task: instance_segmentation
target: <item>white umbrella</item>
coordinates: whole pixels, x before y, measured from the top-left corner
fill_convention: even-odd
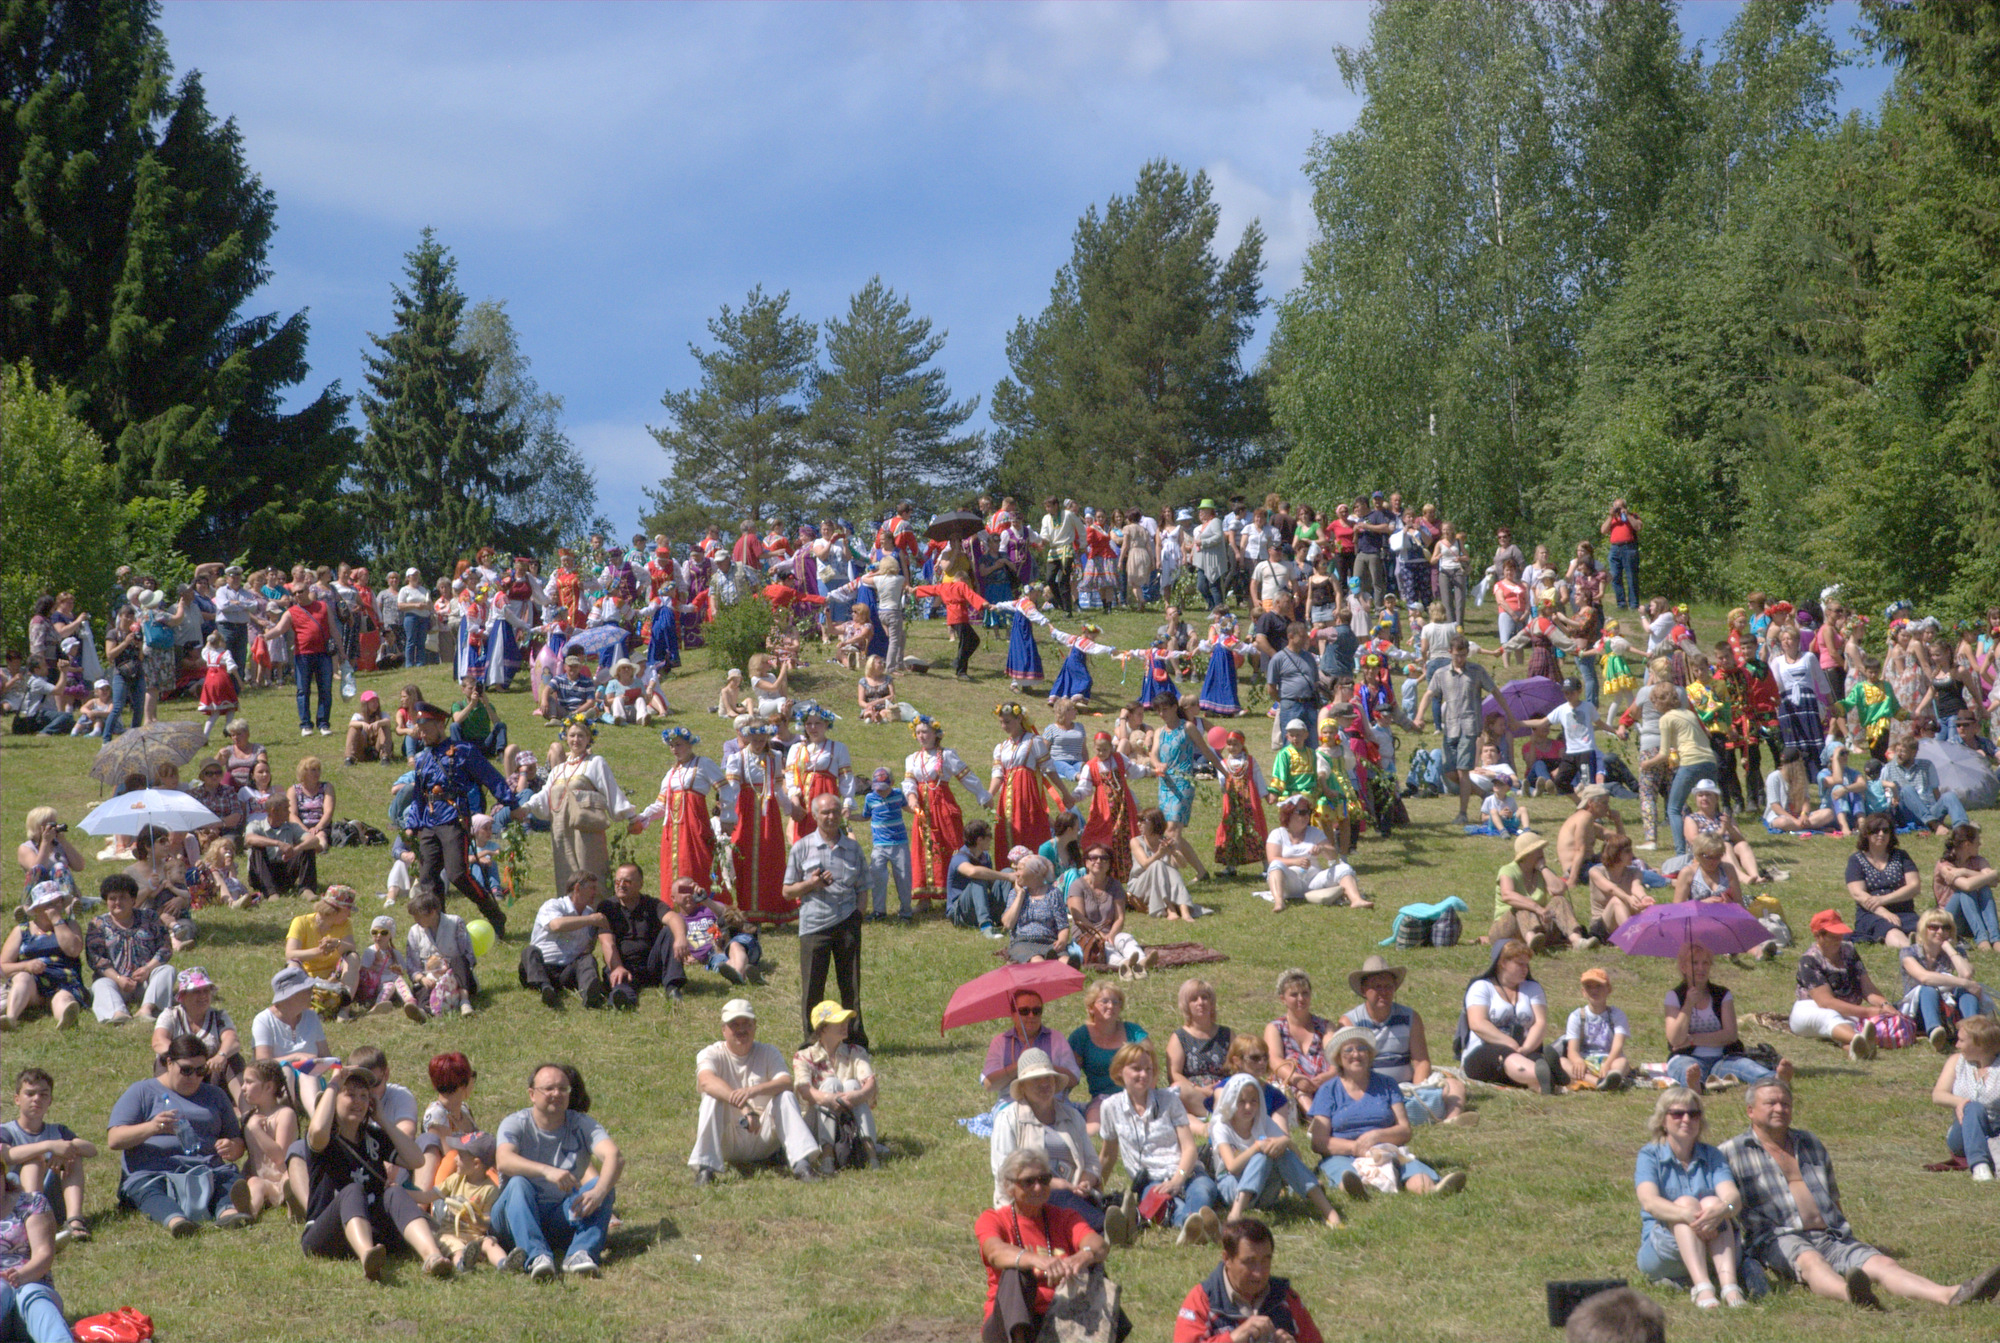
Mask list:
[[[81,830],[93,835],[137,835],[150,825],[171,831],[189,831],[220,823],[220,818],[188,793],[171,790],[144,789],[115,796],[98,805],[79,823]]]
[[[1969,748],[1937,739],[1926,739],[1919,743],[1918,758],[1932,762],[1938,778],[1939,788],[1952,790],[1968,810],[1991,808],[2000,800],[2000,778],[1980,753]]]

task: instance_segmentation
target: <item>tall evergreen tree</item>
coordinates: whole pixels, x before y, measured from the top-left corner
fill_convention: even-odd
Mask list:
[[[246,165],[236,124],[214,120],[195,72],[174,83],[154,0],[17,0],[0,14],[0,360],[31,359],[39,372],[68,388],[73,409],[106,443],[116,491],[166,494],[171,481],[205,492],[206,510],[183,540],[203,553],[272,552],[340,536],[343,519],[336,489],[354,454],[345,398],[334,383],[296,412],[282,410],[287,391],[306,380],[307,319],[239,311],[269,275],[265,256],[274,225],[275,200]]]
[[[520,491],[496,500],[496,522],[525,553],[548,554],[559,541],[580,540],[589,534],[610,534],[610,525],[598,512],[597,478],[562,428],[563,398],[543,391],[532,375],[504,301],[485,300],[473,305],[464,316],[459,337],[461,348],[483,360],[487,368],[482,408],[496,415],[502,425],[519,436],[520,458],[503,466],[528,478]]]
[[[649,525],[680,531],[702,522],[789,520],[803,504],[808,483],[806,410],[801,398],[816,376],[817,330],[813,322],[788,315],[789,293],[766,296],[760,286],[752,289],[739,310],[726,304],[707,325],[715,344],[710,350],[691,344],[690,351],[704,372],[697,388],[667,391],[661,399],[671,423],[648,429],[670,458],[669,473],[649,495],[653,508]]]
[[[1131,196],[1111,196],[1102,213],[1090,206],[1074,231],[1072,260],[1058,272],[1047,306],[1036,318],[1019,321],[1007,343],[1012,376],[996,385],[992,402],[1002,488],[1037,493],[1054,480],[1098,498],[1145,502],[1202,491],[1244,467],[1261,448],[1268,426],[1261,381],[1242,367],[1240,354],[1260,310],[1263,232],[1254,220],[1226,259],[1213,252],[1220,217],[1206,176],[1156,160],[1143,166]]]
[[[945,333],[933,334],[929,318],[912,318],[909,300],[886,287],[877,275],[852,297],[846,317],[825,322],[826,364],[815,379],[810,421],[817,477],[829,503],[872,517],[882,515],[904,496],[932,496],[968,485],[979,464],[982,437],[957,433],[977,409],[978,399],[952,403],[944,369],[928,366],[945,344]]]
[[[378,353],[365,356],[367,389],[360,398],[366,423],[355,480],[357,503],[372,555],[392,565],[414,564],[428,574],[446,572],[453,561],[488,543],[511,548],[530,538],[500,516],[506,501],[527,488],[530,473],[520,467],[525,437],[523,424],[488,404],[486,355],[461,341],[461,319],[467,302],[456,281],[456,263],[428,227],[416,248],[406,255],[406,285],[396,287],[392,331],[369,337]]]

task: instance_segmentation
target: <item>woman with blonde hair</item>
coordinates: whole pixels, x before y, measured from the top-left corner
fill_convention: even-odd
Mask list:
[[[1975,1182],[1992,1181],[1994,1172],[1990,1140],[2000,1132],[2000,1070],[1993,1065],[2000,1054],[2000,1023],[1986,1016],[1970,1016],[1960,1022],[1957,1029],[1957,1051],[1945,1060],[1931,1095],[1934,1102],[1952,1108],[1955,1116],[1945,1138],[1950,1151],[1965,1159]]]
[[[1634,1170],[1641,1215],[1641,1237],[1636,1264],[1652,1281],[1690,1282],[1690,1297],[1698,1309],[1747,1306],[1747,1297],[1739,1281],[1740,1246],[1733,1219],[1744,1203],[1724,1154],[1704,1141],[1705,1117],[1701,1096],[1678,1085],[1660,1094],[1648,1128],[1653,1140],[1640,1150]]]
[[[1979,1017],[1990,1009],[1990,1000],[1982,984],[1974,977],[1970,962],[1953,943],[1955,918],[1943,909],[1930,909],[1918,917],[1915,941],[1899,950],[1902,987],[1901,1011],[1915,1020],[1940,1055],[1950,1052],[1953,1020]]]

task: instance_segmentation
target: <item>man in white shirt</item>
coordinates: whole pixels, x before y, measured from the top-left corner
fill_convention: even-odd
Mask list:
[[[763,1162],[781,1150],[794,1178],[806,1183],[818,1179],[812,1164],[820,1145],[805,1120],[784,1058],[774,1046],[757,1041],[756,1011],[748,999],[730,999],[722,1008],[723,1039],[704,1048],[697,1056],[697,1087],[701,1095],[694,1146],[688,1159],[697,1186],[711,1185],[726,1163]]]
[[[520,955],[519,976],[522,986],[539,992],[547,1007],[560,1008],[562,987],[569,987],[584,997],[586,1008],[604,1008],[608,996],[593,952],[598,936],[610,929],[605,915],[596,908],[600,894],[598,878],[586,870],[572,877],[569,895],[545,900],[537,913],[529,944]]]
[[[1300,579],[1299,567],[1292,561],[1290,549],[1281,543],[1272,548],[1267,557],[1253,567],[1249,592],[1253,603],[1261,609],[1274,609],[1279,595],[1294,595]]]
[[[406,570],[404,586],[396,592],[396,608],[400,616],[405,654],[405,665],[411,668],[427,664],[434,660],[426,645],[433,614],[431,592],[423,585],[420,571],[413,567]]]
[[[1074,499],[1057,500],[1051,496],[1045,502],[1045,513],[1041,521],[1038,534],[1048,571],[1048,582],[1055,602],[1066,614],[1074,614],[1073,580],[1075,560],[1082,547],[1083,527]]]

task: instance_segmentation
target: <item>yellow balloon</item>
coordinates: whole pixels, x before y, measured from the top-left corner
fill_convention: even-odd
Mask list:
[[[483,957],[491,951],[497,940],[496,930],[486,919],[476,919],[468,923],[466,927],[475,955]]]

